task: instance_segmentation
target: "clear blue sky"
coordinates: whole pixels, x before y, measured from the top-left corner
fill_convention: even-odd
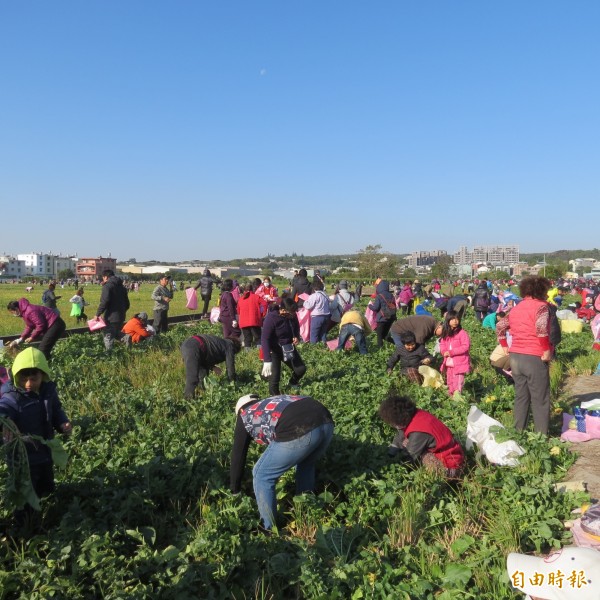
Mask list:
[[[291,253],[347,253],[377,242],[392,253],[441,248],[453,253],[460,245],[520,244],[522,253],[598,247],[597,211],[600,203],[600,1],[563,1],[302,1],[12,1],[0,3],[0,202],[2,207],[0,253],[46,251],[160,260],[207,259]]]

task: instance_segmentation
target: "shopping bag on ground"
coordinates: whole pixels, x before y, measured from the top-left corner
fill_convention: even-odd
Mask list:
[[[418,369],[419,374],[423,375],[423,380],[422,387],[431,387],[435,389],[439,388],[444,386],[444,382],[443,377],[440,372],[433,368],[426,365],[421,365]]]
[[[518,466],[518,457],[524,454],[525,450],[512,440],[508,440],[503,442],[496,442],[494,433],[490,431],[490,428],[503,428],[501,423],[485,414],[480,409],[473,405],[471,408],[467,418],[467,439],[466,446],[469,450],[475,443],[491,463],[503,466]]]

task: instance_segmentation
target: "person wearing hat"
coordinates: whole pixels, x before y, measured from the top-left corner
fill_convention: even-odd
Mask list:
[[[171,283],[171,277],[166,274],[162,274],[159,280],[159,285],[155,287],[151,297],[154,302],[154,314],[153,327],[156,334],[168,331],[168,316],[169,304],[173,298],[173,291]]]
[[[231,457],[230,478],[230,490],[239,494],[249,445],[252,440],[267,447],[253,468],[253,486],[263,527],[270,531],[275,525],[277,509],[275,486],[277,482],[285,472],[296,467],[296,494],[314,491],[317,461],[325,454],[333,436],[334,424],[329,410],[321,403],[308,396],[277,395],[262,400],[256,395],[245,395],[238,400],[235,410],[237,416]]]
[[[58,395],[55,383],[51,381],[51,375],[46,358],[40,350],[30,347],[20,352],[16,357],[11,369],[11,381],[3,385],[0,400],[0,415],[9,419],[12,423],[5,426],[3,432],[4,443],[9,444],[17,432],[23,435],[38,435],[45,439],[52,439],[54,430],[67,434],[71,434],[72,426],[63,410]],[[23,437],[27,454],[32,485],[36,495],[40,498],[52,492],[55,488],[52,457],[49,447],[30,438]],[[23,510],[18,510],[15,515],[19,524],[23,524],[24,519],[34,508],[27,504]],[[9,469],[14,466],[9,457]]]
[[[151,337],[152,332],[148,330],[148,316],[146,312],[141,312],[136,314],[123,326],[122,331],[125,335],[124,339],[126,344],[129,346],[128,339],[130,343],[138,343],[146,338]]]

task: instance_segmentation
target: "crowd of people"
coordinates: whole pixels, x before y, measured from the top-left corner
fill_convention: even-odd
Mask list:
[[[472,309],[481,328],[491,315],[499,344],[490,358],[491,364],[515,386],[514,425],[517,430],[526,429],[531,411],[535,431],[548,435],[550,423],[549,365],[560,338],[556,315],[564,294],[575,291],[562,284],[554,289],[546,278],[531,276],[521,280],[518,296],[509,290],[502,291],[484,280],[466,294],[444,297],[436,281],[424,287],[419,280],[398,285],[379,278],[366,306],[359,307],[363,285],[351,291],[348,280],[341,280],[328,295],[324,277],[317,271],[311,282],[303,268],[281,294],[269,277],[257,278],[243,286],[229,278],[222,282],[216,309],[222,335],[202,333],[186,338],[180,348],[185,370],[184,398],[193,399],[202,389],[209,372],[221,373],[219,364],[225,363],[228,380],[236,381],[236,355],[243,349],[259,348],[262,377],[268,381],[268,398],[246,395],[238,401],[231,464],[231,492],[239,493],[249,444],[253,440],[268,447],[253,468],[254,489],[263,528],[275,527],[277,515],[275,484],[282,474],[295,466],[297,493],[314,489],[316,463],[325,454],[333,436],[334,420],[329,410],[320,401],[301,394],[300,384],[308,369],[298,349],[301,342],[316,344],[331,342],[330,349],[343,352],[354,345],[361,356],[369,352],[368,337],[375,331],[377,351],[387,355],[388,343],[395,348],[386,361],[386,372],[391,377],[398,362],[400,375],[417,384],[424,382],[421,367],[437,366],[444,375],[449,395],[461,394],[470,365],[471,338],[461,325],[467,310]],[[16,356],[9,381],[4,382],[0,393],[0,416],[8,417],[20,433],[52,436],[54,431],[70,434],[72,427],[61,407],[48,365],[52,349],[66,328],[56,306],[55,286],[49,285],[41,306],[32,304],[25,297],[8,303],[9,313],[24,320],[25,330],[11,346],[40,341],[38,348],[28,347]],[[419,408],[410,398],[393,393],[380,404],[379,417],[396,431],[388,452],[393,456],[438,471],[448,478],[459,478],[466,463],[463,449],[447,426],[436,416]],[[162,274],[150,297],[155,301],[153,325],[148,325],[148,315],[143,311],[126,320],[130,305],[127,286],[111,270],[104,271],[100,302],[90,323],[102,322],[104,347],[109,353],[117,340],[131,345],[168,330],[168,313],[174,290],[170,276]],[[48,455],[28,445],[34,488],[40,497],[53,489],[53,477]],[[207,269],[193,291],[201,290],[201,318],[207,318],[215,282]],[[588,322],[596,318],[598,290],[586,289],[582,299]],[[83,288],[71,298],[74,317],[87,320]],[[282,364],[291,373],[287,385],[281,386]],[[438,308],[442,317],[432,316]],[[435,348],[426,346],[435,340]]]

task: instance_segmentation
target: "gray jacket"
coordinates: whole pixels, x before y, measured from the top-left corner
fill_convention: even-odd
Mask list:
[[[173,299],[173,291],[165,286],[159,285],[154,289],[151,297],[155,302],[153,309],[156,311],[168,311],[169,307],[169,302],[166,301],[166,298]]]

